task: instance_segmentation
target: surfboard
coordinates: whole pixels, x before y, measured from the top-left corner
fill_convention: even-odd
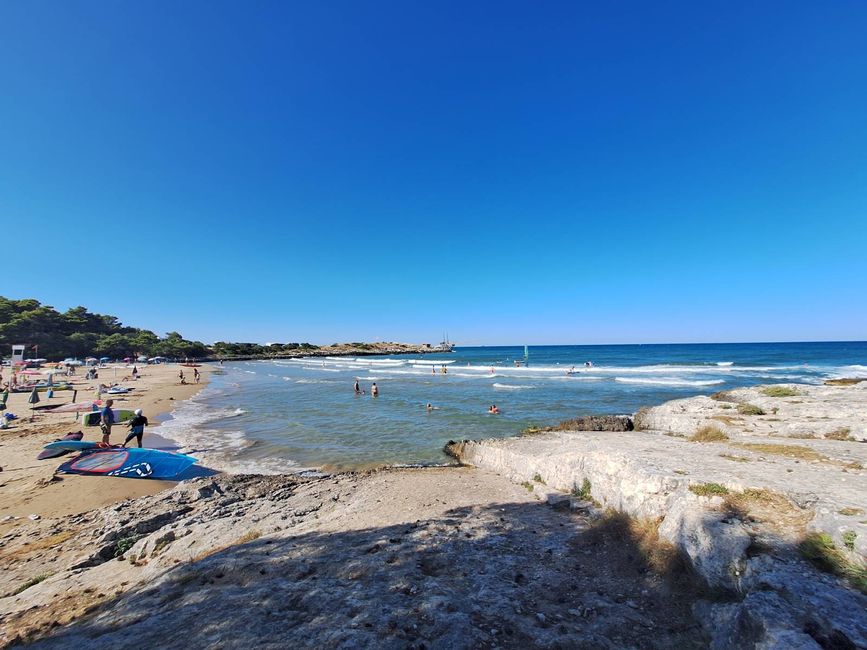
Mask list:
[[[42,460],[61,456],[73,450],[66,449],[54,448],[49,449],[47,448],[38,454],[37,460]],[[73,433],[69,433],[57,442],[63,442],[80,441],[83,436],[82,432],[75,432]]]
[[[64,439],[49,443],[44,446],[45,450],[80,451],[99,448],[100,444],[96,442],[70,439]]]
[[[170,479],[181,473],[197,461],[196,458],[182,454],[153,449],[127,448],[116,448],[89,450],[60,466],[57,471],[74,474],[111,476],[132,478]]]
[[[126,422],[134,417],[134,411],[125,409],[112,409],[115,417],[115,424]],[[101,419],[101,411],[87,412],[83,417],[84,426],[99,426]]]

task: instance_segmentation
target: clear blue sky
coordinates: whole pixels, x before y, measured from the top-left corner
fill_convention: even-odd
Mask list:
[[[867,3],[863,2],[368,2],[73,2],[0,2],[0,228],[4,244],[0,295],[37,298],[60,309],[79,304],[159,332],[174,330],[199,340],[300,341],[390,340],[437,341],[444,329],[461,344],[865,339],[867,326]]]

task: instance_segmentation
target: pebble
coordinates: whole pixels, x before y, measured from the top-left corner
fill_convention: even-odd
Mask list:
[[[542,613],[536,613],[536,616],[537,620],[541,623],[545,623],[546,619],[545,615]]]
[[[40,515],[36,514],[32,514],[28,516],[28,520],[29,519],[33,521],[39,520],[41,518]]]

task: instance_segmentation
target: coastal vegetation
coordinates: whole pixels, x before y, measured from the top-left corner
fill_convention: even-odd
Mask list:
[[[572,490],[572,496],[587,500],[592,500],[592,487],[588,478],[584,478],[581,486],[579,487],[575,485]]]
[[[13,595],[17,595],[28,589],[33,586],[42,582],[54,574],[47,572],[39,574],[28,580],[11,593]]]
[[[703,443],[712,442],[720,442],[727,441],[730,437],[717,427],[713,425],[707,425],[702,427],[694,434],[689,439],[690,441]]]
[[[781,385],[777,385],[775,386],[771,386],[761,389],[761,392],[765,395],[771,397],[791,397],[800,395],[799,391],[793,387]]]
[[[169,332],[161,337],[152,331],[125,325],[115,316],[93,313],[83,306],[73,307],[64,312],[30,298],[17,300],[0,296],[0,349],[7,350],[13,344],[24,344],[27,348],[27,356],[59,360],[66,358],[83,358],[90,355],[115,359],[136,356],[179,358],[201,358],[208,357],[231,358],[268,358],[329,349],[306,343],[268,343],[218,342],[210,346],[198,341],[187,340],[179,332]],[[335,355],[345,352],[347,347],[362,353],[376,349],[376,345],[365,343],[354,343],[347,346],[333,345]]]
[[[797,445],[792,445],[765,443],[734,443],[737,447],[758,453],[762,453],[772,455],[776,455],[808,461],[825,461],[829,460],[826,456],[808,447]]]
[[[63,313],[34,299],[13,300],[0,296],[0,349],[8,350],[12,344],[26,344],[30,357],[40,357],[59,360],[68,357],[83,357],[90,355],[118,358],[134,355],[159,356],[180,358],[209,356],[210,350],[203,343],[184,339],[178,332],[169,332],[163,338],[151,331],[123,325],[117,317],[93,313],[83,306],[73,307]]]
[[[740,403],[742,404],[738,404],[737,409],[738,413],[744,415],[752,415],[759,416],[765,414],[764,410],[759,407],[755,405],[744,403]]]
[[[704,484],[692,485],[689,486],[689,491],[699,496],[717,496],[726,495],[730,492],[726,487],[718,483],[702,483]]]
[[[854,587],[863,593],[867,593],[867,571],[864,567],[849,560],[844,553],[836,547],[831,536],[827,532],[809,533],[800,543],[798,548],[802,555],[820,569],[846,579]]]

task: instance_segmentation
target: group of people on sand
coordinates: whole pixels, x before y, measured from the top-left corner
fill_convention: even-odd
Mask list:
[[[354,393],[357,395],[362,395],[366,394],[366,391],[360,387],[359,381],[356,378],[354,385]],[[379,393],[379,390],[375,381],[371,386],[370,392],[372,397],[378,397]]]
[[[134,417],[129,420],[126,425],[130,430],[124,442],[121,446],[124,447],[132,440],[136,438],[138,447],[142,449],[142,444],[145,426],[148,424],[148,420],[143,414],[142,408],[134,410]],[[102,433],[102,443],[106,445],[110,444],[110,436],[112,431],[112,427],[117,424],[115,412],[112,408],[113,404],[113,400],[107,399],[100,415],[100,426]]]
[[[187,384],[183,370],[184,369],[179,369],[178,378],[179,376],[179,381],[182,386]],[[198,368],[194,368],[194,383],[198,384],[200,381],[200,374]]]

